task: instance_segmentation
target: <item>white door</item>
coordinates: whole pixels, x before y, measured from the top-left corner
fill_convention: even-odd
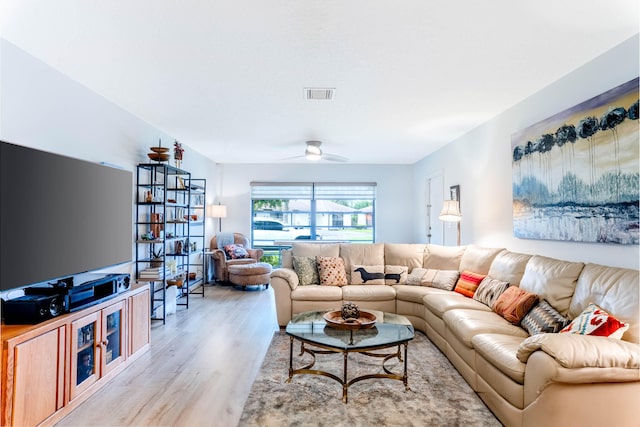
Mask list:
[[[426,229],[427,243],[440,244],[444,244],[444,223],[437,218],[442,208],[444,199],[443,182],[443,174],[441,170],[432,174],[427,177],[426,192],[426,201],[427,205],[426,210],[427,217],[426,224],[427,225]]]

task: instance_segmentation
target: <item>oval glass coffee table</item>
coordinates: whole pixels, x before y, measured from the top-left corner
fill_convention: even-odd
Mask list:
[[[408,342],[414,338],[414,329],[410,322],[404,316],[372,310],[364,310],[376,315],[376,323],[374,327],[368,329],[346,330],[329,327],[323,317],[327,311],[317,311],[301,313],[293,317],[286,327],[286,332],[290,337],[289,374],[287,382],[291,382],[294,375],[301,374],[322,375],[333,379],[342,384],[343,390],[342,399],[343,403],[348,403],[348,388],[355,383],[363,380],[375,378],[388,378],[402,381],[406,390],[409,390],[407,370],[407,350]],[[382,366],[384,373],[373,373],[348,379],[348,357],[350,353],[360,353],[368,356],[382,358]],[[343,353],[343,368],[342,377],[322,370],[312,369],[316,361],[317,354]],[[293,369],[293,347],[296,340],[301,343],[299,357],[306,353],[312,356],[312,362],[298,369]],[[395,373],[386,368],[384,363],[393,357],[404,363],[402,374]],[[373,351],[388,349],[398,347],[392,352],[378,353]],[[400,350],[404,346],[404,356]]]

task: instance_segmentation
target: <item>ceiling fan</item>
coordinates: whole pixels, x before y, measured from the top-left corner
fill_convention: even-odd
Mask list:
[[[291,159],[304,157],[308,160],[313,161],[323,160],[339,162],[344,162],[348,161],[348,158],[334,154],[324,153],[320,147],[322,143],[321,141],[306,141],[306,147],[305,152],[303,156],[298,156],[290,158]]]

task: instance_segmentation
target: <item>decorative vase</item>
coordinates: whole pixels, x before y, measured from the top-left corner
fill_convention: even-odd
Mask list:
[[[360,311],[358,307],[355,303],[349,302],[342,304],[341,312],[341,316],[344,320],[357,319],[360,317]]]

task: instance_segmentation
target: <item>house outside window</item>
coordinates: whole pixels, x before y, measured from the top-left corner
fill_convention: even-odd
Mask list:
[[[263,248],[267,251],[289,246],[295,241],[312,241],[362,243],[375,243],[375,207],[376,183],[285,183],[251,182],[252,208],[252,246]]]

